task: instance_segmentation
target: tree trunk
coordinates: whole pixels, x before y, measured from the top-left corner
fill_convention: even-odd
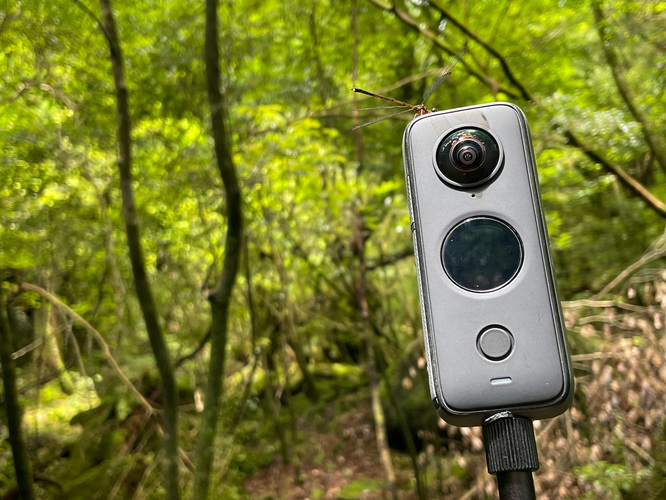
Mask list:
[[[124,62],[110,0],[100,0],[102,15],[102,28],[109,46],[116,96],[118,149],[118,164],[120,175],[123,214],[132,269],[137,296],[143,315],[148,336],[162,382],[164,399],[163,421],[165,456],[164,483],[168,500],[175,500],[179,499],[178,478],[178,419],[177,412],[178,398],[174,376],[167,347],[158,321],[156,308],[145,267],[132,185],[131,128],[128,93],[124,71]]]
[[[22,412],[18,399],[14,361],[12,357],[12,338],[9,324],[4,290],[0,280],[0,360],[2,364],[2,370],[8,431],[19,492],[22,500],[31,500],[35,499],[33,484],[33,475],[31,463],[28,454],[21,426]]]
[[[359,276],[356,289],[356,297],[361,316],[366,358],[366,368],[370,383],[372,412],[374,422],[377,447],[381,463],[384,469],[387,485],[392,499],[397,500],[396,479],[386,433],[385,413],[381,404],[379,392],[379,379],[376,367],[374,334],[371,327],[369,317],[369,311],[366,292],[366,272],[364,260],[364,243],[362,238],[363,216],[358,211],[354,231],[354,244],[359,263]]]
[[[225,361],[225,353],[228,331],[228,309],[239,265],[242,240],[242,214],[240,189],[231,153],[224,113],[224,102],[220,87],[217,16],[217,0],[206,0],[205,53],[206,77],[215,153],[217,166],[225,188],[227,224],[224,261],[221,277],[209,297],[212,317],[211,328],[211,351],[209,363],[208,381],[198,438],[196,464],[194,476],[193,499],[204,500],[208,495],[219,409],[219,405]]]
[[[417,498],[420,500],[427,500],[427,493],[426,488],[419,464],[418,459],[418,453],[407,417],[401,405],[392,389],[390,381],[385,375],[383,379],[389,401],[395,410],[399,426],[404,438],[408,454],[412,463],[416,485]]]
[[[122,279],[114,246],[114,229],[109,210],[109,202],[107,196],[98,184],[88,165],[84,164],[82,173],[85,178],[92,186],[95,192],[99,205],[104,224],[104,244],[106,255],[106,260],[109,266],[112,287],[114,294],[114,303],[116,318],[116,344],[121,345],[125,333],[131,320],[126,322],[125,317],[129,310],[125,298],[127,294],[125,285]]]
[[[43,343],[42,358],[48,368],[57,373],[59,384],[61,389],[65,394],[70,395],[74,393],[75,389],[74,382],[63,361],[60,349],[58,344],[57,333],[53,330],[51,305],[48,301],[44,300],[40,308],[35,311],[34,316],[34,326],[36,337],[43,339]]]
[[[367,271],[365,261],[365,252],[363,235],[364,219],[360,206],[360,197],[356,200],[357,206],[355,219],[353,223],[351,248],[358,261],[358,279],[356,285],[356,301],[360,312],[366,356],[366,368],[370,383],[372,413],[375,426],[375,432],[377,448],[386,479],[389,492],[392,499],[397,500],[396,479],[386,433],[385,415],[381,403],[379,393],[379,379],[376,367],[374,334],[370,322],[366,288]],[[351,20],[353,35],[352,82],[355,87],[357,78],[358,56],[358,9],[357,0],[352,0],[351,11]],[[362,132],[360,128],[356,128],[356,156],[357,162],[356,174],[359,178],[363,170],[363,147]],[[353,105],[353,117],[355,128],[359,126],[358,105],[355,95]]]
[[[296,360],[303,377],[303,382],[306,396],[311,400],[315,402],[319,400],[319,394],[307,361],[307,357],[301,345],[294,316],[294,306],[288,289],[289,281],[284,263],[281,256],[280,251],[274,244],[274,241],[270,238],[271,246],[273,253],[281,284],[281,293],[283,297],[282,305],[282,311],[280,311],[280,319],[282,326],[281,330],[287,343],[294,353]],[[288,389],[291,390],[289,384],[287,384]]]

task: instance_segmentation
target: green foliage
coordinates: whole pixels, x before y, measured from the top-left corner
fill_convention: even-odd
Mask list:
[[[622,464],[610,464],[604,461],[600,461],[584,465],[573,469],[574,473],[592,486],[592,490],[588,492],[584,498],[594,499],[599,498],[606,498],[614,500],[621,500],[627,496],[635,482],[640,481],[647,475],[644,473],[637,475],[628,470]]]
[[[33,406],[27,408],[24,415],[24,421],[29,427],[40,428],[47,423],[49,432],[57,433],[64,437],[73,434],[69,422],[79,412],[88,410],[98,405],[100,401],[98,396],[94,389],[92,380],[86,377],[82,377],[76,373],[70,373],[76,390],[73,394],[66,394],[62,389],[57,381],[53,381],[42,386],[38,394],[38,399]]]
[[[362,498],[362,495],[375,491],[383,491],[385,486],[384,481],[373,479],[358,479],[341,489],[338,498],[348,500]]]
[[[281,447],[273,425],[282,424],[288,437],[295,413],[314,420],[347,410],[341,400],[366,386],[356,291],[360,263],[351,243],[357,213],[363,216],[368,299],[379,365],[414,427],[422,430],[435,423],[414,341],[420,337],[419,299],[410,248],[411,241],[401,159],[401,135],[411,115],[407,113],[362,129],[362,157],[357,155],[351,87],[355,85],[418,104],[435,71],[467,40],[470,51],[427,105],[441,109],[496,100],[512,100],[524,108],[531,124],[543,198],[562,299],[588,298],[638,258],[663,231],[663,219],[584,153],[568,145],[563,131],[572,129],[661,200],[666,200],[666,173],[646,146],[644,129],[623,101],[603,53],[588,1],[393,2],[422,32],[367,0],[357,0],[358,46],[354,51],[351,2],[292,0],[287,2],[238,0],[220,3],[222,79],[235,161],[242,184],[247,252],[231,307],[226,387],[215,486],[221,498],[244,498],[244,481],[259,468],[273,462]],[[99,330],[123,371],[142,394],[159,408],[161,395],[134,291],[125,240],[116,165],[115,106],[107,45],[96,21],[71,0],[8,2],[0,16],[0,250],[0,267],[21,270],[21,281],[34,282],[54,293]],[[147,268],[168,346],[176,359],[185,359],[205,336],[211,318],[206,294],[218,279],[224,254],[224,192],[214,163],[203,62],[203,3],[190,0],[154,2],[113,3],[125,58],[133,126],[134,186]],[[135,435],[136,396],[119,380],[89,333],[55,308],[48,319],[75,392],[67,397],[54,382],[42,383],[44,354],[34,345],[32,359],[19,369],[28,435],[49,435],[58,445],[35,444],[37,473],[64,474],[63,487],[76,499],[95,486],[106,493],[120,483],[118,497],[160,498],[159,449],[153,426]],[[612,37],[604,41],[619,51],[622,70],[636,102],[662,141],[666,134],[664,2],[606,0],[603,8]],[[575,479],[600,495],[628,495],[641,475],[622,461],[622,440],[604,437],[617,448],[577,466]],[[207,354],[206,347],[176,369],[182,396],[182,448],[192,450]],[[461,456],[443,466],[463,484],[472,484],[468,455],[479,437],[448,430],[448,444]],[[607,348],[615,330],[589,332],[572,319],[571,343],[574,354],[593,356]],[[452,13],[498,52],[536,102],[525,101],[498,58],[462,32],[435,7],[451,3]],[[301,394],[303,376],[289,342],[301,347],[322,398],[315,406]],[[620,303],[654,307],[643,292],[659,290],[647,269],[623,290],[640,290],[638,299],[621,296]],[[629,340],[621,348],[646,350],[651,344],[633,322],[622,328]],[[29,292],[15,299],[28,323],[43,301]],[[384,485],[371,479],[351,483],[343,493],[351,499],[365,488],[380,490]],[[68,425],[73,415],[98,408],[110,413],[81,425]],[[7,447],[3,445],[0,464],[1,491],[11,488]],[[391,109],[360,110],[361,123],[392,113]],[[582,412],[597,403],[582,387],[576,396]],[[570,313],[590,317],[590,326],[601,321],[592,304]],[[598,437],[596,423],[575,421],[584,437]],[[338,468],[328,455],[316,454],[318,470]],[[578,360],[575,371],[586,382],[592,368]],[[309,446],[296,442],[303,463],[307,463]],[[328,490],[318,485],[310,497],[323,498]],[[615,364],[619,382],[632,378]],[[383,104],[362,97],[360,108]],[[41,484],[44,498],[57,493]],[[356,81],[352,81],[354,52],[357,56]],[[95,2],[84,3],[99,18]],[[654,425],[637,418],[635,427]],[[389,408],[388,421],[399,420]]]

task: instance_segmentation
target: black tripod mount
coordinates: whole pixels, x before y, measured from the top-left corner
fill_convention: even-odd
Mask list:
[[[525,417],[515,416],[509,411],[498,413],[486,419],[483,424],[483,436],[488,472],[497,476],[497,480],[500,500],[536,500],[536,496],[532,472],[539,468],[538,456],[532,420]]]

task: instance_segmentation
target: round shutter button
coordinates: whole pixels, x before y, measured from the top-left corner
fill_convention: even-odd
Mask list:
[[[498,326],[492,326],[483,330],[480,334],[477,340],[477,347],[483,356],[491,360],[496,361],[504,359],[509,355],[513,347],[513,337],[509,331],[502,327]]]

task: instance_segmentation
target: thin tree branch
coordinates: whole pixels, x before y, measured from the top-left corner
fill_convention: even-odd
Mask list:
[[[21,283],[20,288],[25,290],[29,290],[37,293],[70,316],[74,320],[81,324],[93,337],[99,345],[112,368],[121,380],[130,390],[136,397],[143,408],[147,411],[148,415],[152,415],[155,411],[153,407],[143,396],[127,377],[122,370],[113,356],[108,345],[100,333],[87,321],[72,309],[61,301],[56,297],[39,286],[28,283]]]
[[[658,241],[651,250],[646,253],[638,260],[629,266],[610,282],[598,293],[591,297],[591,300],[598,300],[602,298],[620,283],[624,281],[629,276],[646,264],[654,260],[661,258],[666,257],[666,245],[665,233]]]
[[[592,3],[592,9],[594,16],[596,28],[598,32],[602,48],[608,65],[610,69],[618,91],[629,111],[636,121],[640,124],[640,128],[647,146],[663,171],[666,172],[666,149],[659,136],[654,130],[650,122],[642,111],[634,104],[635,96],[625,78],[616,52],[612,43],[613,36],[609,29],[608,22],[605,18],[602,8],[602,0],[594,0]]]
[[[530,101],[534,101],[534,97],[524,84],[515,76],[508,63],[505,57],[498,52],[494,47],[483,39],[466,25],[456,18],[448,9],[443,6],[436,0],[430,0],[429,4],[431,5],[467,36],[479,44],[489,53],[498,60],[506,77],[518,90],[523,99]]]
[[[106,37],[108,43],[111,43],[111,36],[106,27],[100,18],[88,7],[79,0],[72,0],[75,5],[93,20],[95,21],[105,37]]]
[[[430,40],[450,55],[454,56],[457,51],[449,47],[432,31],[422,26],[422,23],[405,12],[399,9],[394,5],[387,5],[379,0],[367,0],[376,6],[388,12],[392,12],[402,21],[411,28]],[[463,58],[459,64],[463,65],[469,73],[495,92],[502,92],[510,98],[526,98],[530,100],[531,96],[526,97],[520,92],[516,92],[504,86],[493,80],[488,75],[483,75],[470,67]]]
[[[371,271],[383,267],[392,265],[399,261],[409,257],[413,257],[413,248],[411,245],[401,250],[387,255],[382,255],[377,260],[371,261],[366,264],[366,270]]]
[[[583,307],[598,308],[616,308],[638,313],[645,313],[648,307],[644,306],[639,306],[614,300],[608,300],[604,301],[600,300],[584,299],[572,301],[562,301],[561,304],[564,309],[574,309]]]
[[[60,90],[55,88],[48,84],[32,82],[24,82],[19,85],[17,90],[3,102],[11,102],[19,98],[30,89],[38,89],[48,93],[63,104],[70,110],[75,110],[76,106],[65,93]]]
[[[354,91],[352,112],[353,122],[353,128],[356,146],[355,151],[357,176],[361,173],[363,166],[364,151],[363,146],[363,137],[359,118],[358,95]],[[358,46],[359,42],[358,29],[358,9],[357,0],[352,0],[351,9],[351,20],[353,35],[353,48],[352,57],[351,80],[354,89],[358,78]]]
[[[185,362],[190,360],[194,358],[202,352],[206,345],[209,341],[211,336],[211,332],[210,327],[206,333],[201,339],[195,348],[189,353],[178,358],[174,364],[174,369],[180,368]]]
[[[564,135],[570,144],[581,150],[593,162],[599,164],[618,178],[620,182],[642,199],[651,208],[662,217],[666,217],[666,204],[649,192],[646,187],[616,164],[612,162],[601,153],[590,148],[581,141],[573,131],[569,129],[564,131]]]

